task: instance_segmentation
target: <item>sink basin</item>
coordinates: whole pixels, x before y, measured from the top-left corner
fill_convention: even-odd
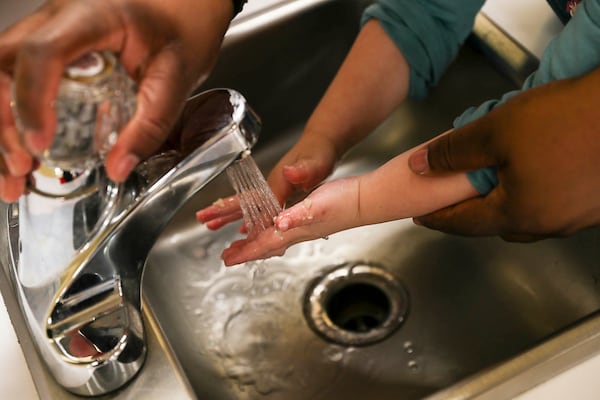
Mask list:
[[[230,242],[239,238],[235,224],[213,233],[195,221],[194,211],[234,192],[223,173],[182,208],[158,240],[147,261],[143,281],[143,306],[149,339],[148,360],[139,375],[127,388],[102,398],[192,398],[218,400],[275,399],[421,399],[510,398],[600,350],[600,288],[600,230],[592,229],[565,239],[513,245],[496,238],[464,238],[431,231],[405,220],[353,229],[320,240],[297,244],[282,257],[225,268],[218,256]],[[305,122],[342,61],[359,29],[360,14],[369,0],[277,0],[241,15],[231,26],[216,70],[200,90],[212,87],[230,87],[242,92],[263,120],[264,129],[252,155],[265,174],[298,137]],[[333,178],[365,173],[398,154],[446,130],[464,109],[515,88],[536,61],[480,14],[473,37],[427,100],[403,104],[364,142],[354,148],[338,166]],[[41,397],[71,398],[53,383],[36,356],[18,317],[11,287],[4,278],[0,285]]]
[[[193,212],[233,192],[225,177],[220,177],[203,190],[175,219],[157,243],[147,263],[143,286],[147,303],[157,318],[198,398],[215,399],[365,399],[416,399],[431,395],[533,348],[569,325],[600,308],[599,230],[591,230],[564,240],[548,240],[533,244],[510,244],[496,238],[475,239],[451,236],[421,228],[406,220],[353,229],[319,240],[292,246],[284,256],[225,269],[219,258],[220,252],[238,236],[235,225],[214,233],[195,222]],[[297,1],[265,12],[251,24],[252,17],[233,28],[216,72],[206,86],[234,87],[243,92],[263,120],[265,127],[253,156],[266,174],[295,139],[357,33],[360,13],[367,1]],[[515,88],[515,82],[497,69],[481,51],[467,45],[428,100],[402,105],[368,140],[355,148],[340,164],[334,177],[361,174],[382,164],[391,157],[447,129],[453,118],[466,108]],[[348,265],[372,266],[389,273],[402,289],[400,322],[383,338],[371,343],[334,341],[318,330],[308,314],[311,290],[317,282]],[[329,318],[341,320],[339,329],[360,334],[377,328],[391,311],[389,294],[373,280],[356,278],[333,287],[324,307]]]

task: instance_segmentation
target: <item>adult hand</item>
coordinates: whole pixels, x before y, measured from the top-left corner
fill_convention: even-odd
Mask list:
[[[415,222],[431,228],[451,233],[467,235],[499,235],[510,241],[529,241],[554,236],[565,236],[584,228],[600,224],[600,114],[597,109],[600,102],[600,68],[579,78],[555,82],[526,91],[478,120],[434,141],[412,154],[408,162],[413,171],[422,174],[437,174],[449,171],[466,171],[493,165],[498,168],[499,185],[487,195],[471,199],[428,215],[417,218]]]
[[[137,163],[158,149],[174,124],[189,93],[210,71],[215,63],[222,39],[232,16],[232,2],[220,0],[175,0],[167,2],[160,0],[50,0],[35,12],[14,25],[0,35],[0,146],[2,153],[0,160],[0,198],[6,201],[15,201],[24,190],[25,176],[33,167],[31,154],[39,154],[51,144],[56,122],[52,106],[64,67],[89,51],[104,50],[115,52],[129,74],[138,82],[137,111],[106,158],[106,169],[110,178],[116,181],[124,180]],[[10,108],[11,82],[14,86],[14,101],[24,129],[22,141],[16,129]]]

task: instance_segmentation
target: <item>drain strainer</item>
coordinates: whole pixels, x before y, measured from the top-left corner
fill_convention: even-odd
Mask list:
[[[369,263],[360,262],[345,264],[337,267],[315,281],[308,289],[305,297],[304,312],[309,326],[318,334],[328,340],[342,345],[355,346],[367,345],[383,340],[395,331],[404,321],[408,308],[408,294],[401,282],[383,267]]]

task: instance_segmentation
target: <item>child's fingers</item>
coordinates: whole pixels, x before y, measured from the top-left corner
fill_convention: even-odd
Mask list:
[[[204,221],[199,218],[198,217],[199,221],[205,223],[206,227],[211,230],[217,230],[231,222],[237,221],[237,220],[241,219],[243,215],[241,210],[237,210],[239,211],[220,217],[216,218],[206,221]]]
[[[286,232],[294,228],[315,223],[314,214],[312,208],[312,200],[309,198],[308,198],[284,211],[275,219],[275,227],[282,232]]]
[[[305,241],[319,238],[322,235],[317,235],[308,227],[294,229],[286,232],[282,232],[272,227],[260,233],[255,239],[244,239],[233,242],[229,247],[223,251],[222,258],[227,266],[234,265],[249,261],[283,255],[290,246]]]
[[[286,236],[272,227],[260,233],[255,239],[244,239],[233,242],[228,248],[223,251],[222,258],[226,265],[229,266],[253,260],[262,259],[278,255],[282,255],[288,247],[295,243],[295,234],[291,232]]]
[[[206,222],[210,220],[234,213],[235,212],[240,209],[239,200],[238,202],[237,196],[231,196],[226,198],[217,200],[211,205],[203,209],[199,210],[196,214],[197,218],[202,222]]]
[[[239,219],[242,217],[242,213],[237,196],[231,196],[224,199],[220,199],[214,202],[212,205],[200,210],[196,212],[196,217],[198,221],[206,224],[209,229],[218,229],[228,223]]]
[[[288,165],[283,167],[282,172],[287,181],[291,184],[305,191],[308,191],[312,189],[324,180],[329,174],[332,168],[330,164],[324,164],[323,160],[308,158],[297,161],[294,165]]]

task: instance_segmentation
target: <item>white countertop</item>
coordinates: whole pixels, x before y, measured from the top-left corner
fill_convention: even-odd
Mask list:
[[[27,368],[24,357],[9,319],[2,297],[0,295],[0,361],[0,396],[1,399],[12,399],[33,400],[38,399],[31,376]]]
[[[497,23],[509,32],[535,54],[540,56],[547,43],[560,29],[560,24],[544,0],[487,0],[483,10]],[[0,399],[36,400],[37,396],[21,350],[6,312],[2,298],[0,297],[0,361]],[[600,391],[600,381],[597,377],[600,366],[600,355],[595,355],[590,359],[517,397],[518,400],[561,400],[575,398],[579,400],[598,400]],[[28,2],[0,2],[0,13],[5,19],[7,15],[18,17],[41,0],[32,0]],[[0,29],[6,25],[6,20],[0,22]],[[271,1],[269,0],[253,0],[254,3]]]

